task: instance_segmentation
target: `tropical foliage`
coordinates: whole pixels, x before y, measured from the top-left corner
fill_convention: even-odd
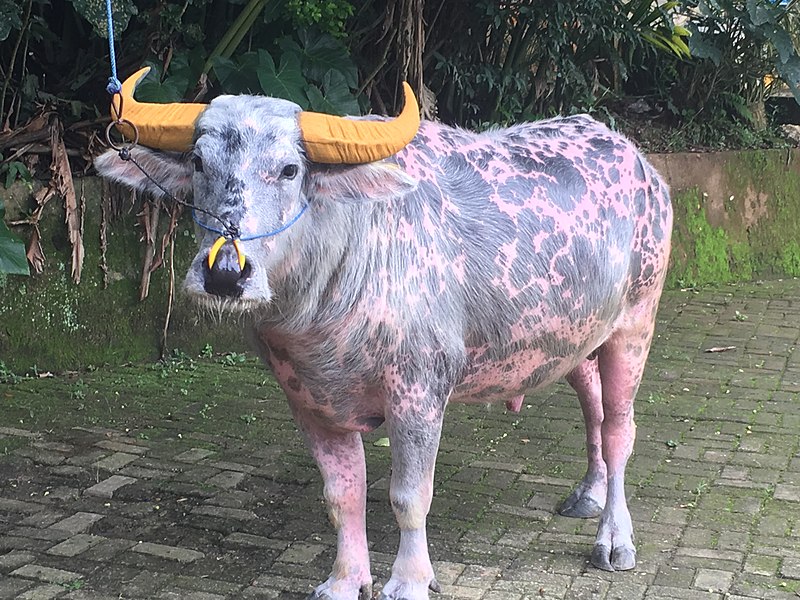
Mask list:
[[[800,100],[800,59],[798,55],[798,0],[502,0],[112,0],[117,66],[122,79],[144,63],[152,66],[151,76],[138,88],[139,98],[150,101],[206,101],[218,93],[262,93],[287,98],[311,110],[343,114],[396,111],[401,80],[412,83],[425,115],[460,125],[476,127],[581,111],[591,112],[621,128],[640,123],[631,134],[667,128],[668,145],[713,147],[732,143],[769,144],[770,116],[764,109],[764,98],[781,86]],[[51,197],[70,198],[71,173],[88,171],[92,157],[102,146],[109,97],[105,90],[110,67],[104,0],[0,0],[0,183],[49,176],[50,184],[34,198],[29,215],[20,221],[31,232],[27,258],[37,271],[45,258],[36,252],[38,214]],[[21,264],[21,249],[6,226],[0,227],[0,272]],[[80,274],[80,232],[69,231],[73,243],[73,273]],[[677,136],[692,143],[676,143]]]
[[[23,242],[12,233],[4,222],[5,208],[4,204],[0,198],[0,274],[6,273],[11,274],[25,275],[29,274],[28,262],[25,256],[25,248]]]

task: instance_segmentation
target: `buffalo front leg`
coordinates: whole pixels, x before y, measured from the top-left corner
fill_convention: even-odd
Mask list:
[[[400,543],[390,579],[383,588],[379,600],[428,600],[428,589],[440,591],[429,556],[426,532],[426,521],[432,500],[435,463],[441,432],[445,401],[428,398],[416,398],[407,404],[405,410],[397,406],[391,408],[391,413],[386,419],[392,454],[392,474],[390,484],[390,500],[400,531]],[[426,407],[423,411],[417,407]]]
[[[324,495],[327,503],[330,519],[337,533],[337,555],[329,578],[315,589],[307,600],[369,600],[372,595],[372,583],[366,533],[366,470],[363,445],[360,433],[332,431],[308,422],[297,421],[321,472],[324,484]]]
[[[597,358],[585,360],[565,378],[577,393],[585,422],[586,442],[588,465],[586,474],[573,491],[558,508],[558,512],[564,516],[586,518],[600,515],[605,504],[607,489],[607,480],[606,465],[603,459],[601,426],[603,421],[602,393]]]

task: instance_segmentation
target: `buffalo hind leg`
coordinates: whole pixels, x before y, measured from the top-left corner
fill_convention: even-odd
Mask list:
[[[600,517],[597,535],[591,558],[592,565],[605,570],[627,570],[635,567],[636,557],[632,522],[625,495],[624,484],[627,462],[632,452],[635,438],[634,399],[640,383],[652,338],[655,321],[655,306],[643,302],[632,310],[623,324],[600,348],[598,354],[598,365],[602,389],[603,419],[601,429],[603,458],[607,469],[607,492],[605,506]]]
[[[432,500],[435,464],[441,432],[445,401],[429,397],[409,398],[402,406],[391,406],[386,421],[392,455],[392,472],[390,484],[390,499],[400,531],[400,541],[390,580],[383,587],[379,600],[425,600],[429,598],[428,590],[440,591],[429,556],[426,532],[426,521]]]
[[[570,495],[558,506],[558,512],[563,516],[583,518],[595,517],[601,514],[606,501],[607,485],[607,476],[606,465],[603,459],[601,429],[603,418],[602,396],[597,357],[584,361],[566,376],[566,380],[577,393],[584,418],[586,434],[586,444],[588,463],[586,474]]]
[[[363,443],[359,433],[331,431],[299,418],[299,414],[295,410],[295,418],[318,465],[324,482],[324,494],[328,507],[330,519],[337,532],[337,553],[330,577],[316,588],[307,600],[369,600],[372,596],[372,583],[366,534],[366,470]]]

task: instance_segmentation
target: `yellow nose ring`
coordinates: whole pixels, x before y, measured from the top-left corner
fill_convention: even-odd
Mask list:
[[[207,261],[209,269],[212,269],[219,251],[222,247],[229,239],[228,237],[220,236],[213,244],[209,252]],[[240,270],[244,269],[245,263],[245,256],[237,239],[230,239],[236,252]]]

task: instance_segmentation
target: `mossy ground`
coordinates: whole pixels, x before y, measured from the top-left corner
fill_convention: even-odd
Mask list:
[[[259,360],[241,353],[229,353],[192,357],[176,351],[168,359],[156,362],[102,367],[56,374],[37,372],[19,375],[0,364],[0,397],[4,406],[0,420],[3,425],[41,431],[65,431],[75,427],[106,427],[134,431],[140,436],[149,437],[158,433],[159,423],[182,422],[193,431],[252,439],[270,439],[275,432],[275,422],[264,418],[265,411],[283,396],[275,381]]]

